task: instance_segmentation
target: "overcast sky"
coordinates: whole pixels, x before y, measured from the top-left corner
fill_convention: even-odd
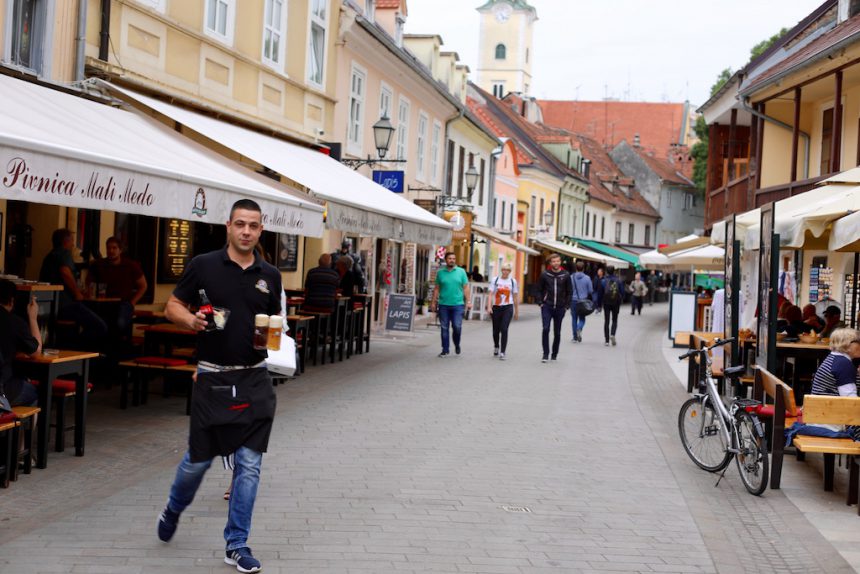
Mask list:
[[[533,96],[546,99],[602,100],[605,96],[632,101],[688,101],[699,106],[707,100],[710,88],[720,71],[727,67],[736,70],[748,61],[750,47],[784,28],[791,28],[821,4],[824,0],[528,0],[538,13],[535,32]],[[474,81],[477,61],[479,16],[475,8],[485,3],[480,0],[408,0],[407,33],[435,33],[442,36],[446,50],[458,52],[462,61],[471,68]]]

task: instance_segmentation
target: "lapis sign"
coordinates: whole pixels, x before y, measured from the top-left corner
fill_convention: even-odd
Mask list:
[[[399,193],[404,193],[404,171],[396,171],[374,170],[373,173],[373,181],[392,192]]]

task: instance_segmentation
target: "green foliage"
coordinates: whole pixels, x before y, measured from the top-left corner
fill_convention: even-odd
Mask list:
[[[732,68],[724,68],[720,73],[714,84],[712,86],[710,90],[710,95],[712,96],[718,91],[726,84],[733,74]]]
[[[694,129],[699,140],[691,149],[691,156],[694,160],[693,181],[697,189],[701,192],[705,191],[707,176],[708,138],[708,127],[705,121],[704,116],[700,115],[697,119]]]
[[[767,39],[761,41],[751,48],[750,53],[750,61],[754,60],[762,54],[784,35],[788,30],[787,28],[783,27],[778,33]]]

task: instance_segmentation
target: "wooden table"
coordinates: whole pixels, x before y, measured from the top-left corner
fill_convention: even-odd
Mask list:
[[[59,377],[72,374],[76,375],[75,418],[75,431],[74,440],[76,456],[84,456],[87,395],[87,384],[89,373],[89,359],[97,358],[99,353],[60,350],[57,355],[38,354],[33,356],[17,355],[15,359],[15,370],[21,374],[40,381],[38,389],[39,407],[43,410],[38,422],[37,468],[47,468],[48,436],[51,417],[52,382]]]
[[[38,304],[45,303],[49,305],[49,310],[46,327],[47,327],[47,336],[44,344],[52,345],[56,344],[56,324],[59,307],[59,298],[60,294],[64,289],[64,285],[59,285],[43,283],[16,283],[17,296],[15,302],[15,309],[18,314],[26,318],[27,314],[26,309],[31,297],[35,297]]]
[[[285,311],[286,315],[296,314],[301,306],[304,302],[305,298],[296,296],[297,297],[288,297],[286,300],[286,307]]]
[[[143,327],[144,335],[144,352],[147,354],[159,354],[159,349],[161,345],[165,345],[165,351],[166,355],[170,355],[171,349],[175,346],[196,347],[198,332],[170,323],[160,323]]]

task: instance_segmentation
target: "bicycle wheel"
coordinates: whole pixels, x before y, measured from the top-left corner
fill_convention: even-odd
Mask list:
[[[710,404],[703,406],[703,398],[691,398],[683,404],[679,412],[678,427],[682,444],[686,452],[695,464],[704,470],[711,472],[722,471],[730,462],[731,454],[728,450],[721,428],[723,424],[718,414]]]
[[[736,456],[737,464],[741,479],[746,489],[752,494],[757,496],[762,494],[767,487],[769,475],[769,464],[767,450],[766,439],[760,431],[761,426],[753,415],[743,410],[739,410],[736,415],[736,423],[739,441],[739,451]]]

